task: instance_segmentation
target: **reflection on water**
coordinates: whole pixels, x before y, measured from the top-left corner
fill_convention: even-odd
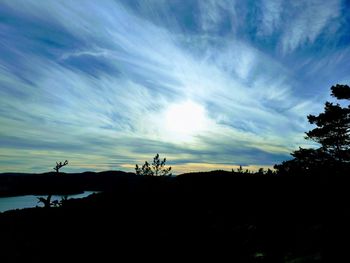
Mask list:
[[[26,196],[5,197],[1,197],[0,200],[0,212],[3,212],[9,210],[26,208],[35,207],[37,206],[42,207],[43,205],[42,203],[38,203],[38,197],[42,197],[46,198],[48,196],[46,195],[41,196],[29,195],[24,195]],[[97,193],[93,191],[85,191],[84,193],[69,195],[68,194],[68,199],[73,198],[81,198],[91,195],[89,194]],[[62,197],[67,195],[54,195],[53,194],[51,201],[57,200],[60,201]]]

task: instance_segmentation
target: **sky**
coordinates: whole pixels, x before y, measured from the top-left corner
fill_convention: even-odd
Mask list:
[[[117,0],[113,1],[65,0],[0,0],[0,172],[51,172],[56,161],[69,160],[69,165],[61,169],[67,172],[114,170],[133,171],[135,164],[151,161],[156,152],[167,159],[167,164],[172,166],[175,173],[221,169],[230,170],[239,166],[254,170],[259,167],[269,167],[291,158],[290,153],[300,147],[313,147],[312,142],[304,140],[305,132],[312,128],[307,121],[306,115],[322,112],[324,102],[330,99],[330,87],[334,84],[350,84],[350,2],[343,0],[310,0],[306,1],[258,0]]]

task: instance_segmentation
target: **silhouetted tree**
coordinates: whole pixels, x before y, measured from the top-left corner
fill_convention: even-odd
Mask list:
[[[172,174],[170,173],[171,169],[171,167],[165,168],[166,158],[165,158],[162,160],[159,159],[159,154],[156,154],[151,165],[146,161],[145,160],[145,164],[141,168],[136,164],[135,170],[137,175],[151,176],[171,176]]]
[[[59,173],[59,169],[66,165],[68,165],[68,160],[64,160],[66,161],[62,164],[62,162],[56,162],[56,165],[53,169],[57,172],[55,173]]]
[[[308,115],[307,117],[310,124],[315,124],[317,127],[306,133],[306,139],[312,140],[320,144],[320,148],[316,149],[306,149],[300,148],[296,151],[292,153],[294,159],[286,161],[281,164],[274,167],[278,172],[280,174],[312,174],[328,170],[336,169],[340,171],[350,163],[350,105],[344,106],[326,101],[325,105],[324,112],[316,116],[314,115]],[[347,85],[337,85],[331,87],[331,95],[339,100],[350,100],[350,87]]]
[[[266,172],[266,176],[267,175],[271,176],[275,174],[275,172],[269,168],[268,169]]]
[[[350,160],[349,149],[350,151],[350,106],[342,107],[338,104],[334,104],[326,101],[325,107],[325,111],[317,116],[309,115],[308,119],[311,124],[316,124],[316,128],[306,133],[307,137],[306,138],[317,142],[321,144],[321,149],[336,160],[341,162]],[[332,96],[338,99],[350,99],[350,87],[346,85],[337,85],[331,87],[332,92]]]
[[[300,147],[299,150],[295,151],[291,154],[294,158],[294,159],[287,161],[282,162],[282,164],[276,165],[274,167],[277,171],[278,174],[282,175],[286,175],[291,174],[298,175],[313,174],[322,171],[325,166],[329,169],[334,166],[331,158],[326,152],[321,149],[305,149]]]
[[[48,208],[52,206],[56,207],[61,205],[62,204],[55,200],[56,201],[51,202],[52,194],[49,194],[47,198],[41,197],[38,198],[38,203],[43,203],[45,208]],[[56,172],[57,175],[59,173],[59,169],[68,164],[68,160],[64,160],[66,161],[62,164],[62,162],[56,162],[56,166],[53,168]]]
[[[335,97],[340,100],[343,99],[350,99],[350,90],[348,85],[341,85],[337,84],[337,85],[331,87],[332,93],[331,95],[334,97]]]

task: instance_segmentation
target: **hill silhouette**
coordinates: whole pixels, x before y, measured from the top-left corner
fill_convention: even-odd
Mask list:
[[[122,185],[126,177],[131,177],[135,174],[121,171],[106,171],[102,172],[66,173],[59,173],[59,175],[55,172],[44,173],[40,174],[18,173],[6,173],[0,174],[0,196],[10,196],[34,194],[34,195],[57,194],[66,194],[79,193],[85,191],[102,191],[107,190],[112,187],[115,189],[115,187]]]

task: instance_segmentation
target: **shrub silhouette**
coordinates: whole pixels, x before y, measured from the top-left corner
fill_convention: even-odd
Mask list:
[[[61,199],[58,204],[60,206],[64,206],[65,204],[68,200],[68,196],[66,195],[62,197],[61,198]]]
[[[46,198],[42,197],[38,197],[38,203],[43,203],[45,208],[50,208],[53,203],[51,201],[52,194],[51,194]]]
[[[61,200],[55,200],[51,202],[50,206],[56,207],[60,207],[64,206],[68,199],[68,196],[66,195],[62,197],[61,196]]]
[[[237,170],[235,172],[233,168],[232,171],[232,173],[235,174],[241,175],[245,174],[249,174],[252,172],[248,169],[245,169],[245,171],[242,167],[242,165],[240,165],[239,168],[235,169]]]
[[[135,170],[137,175],[150,176],[171,176],[172,174],[170,173],[171,169],[171,167],[165,168],[166,158],[165,158],[162,160],[159,159],[159,154],[157,153],[153,160],[153,163],[150,165],[146,160],[145,163],[141,168],[136,164]]]

